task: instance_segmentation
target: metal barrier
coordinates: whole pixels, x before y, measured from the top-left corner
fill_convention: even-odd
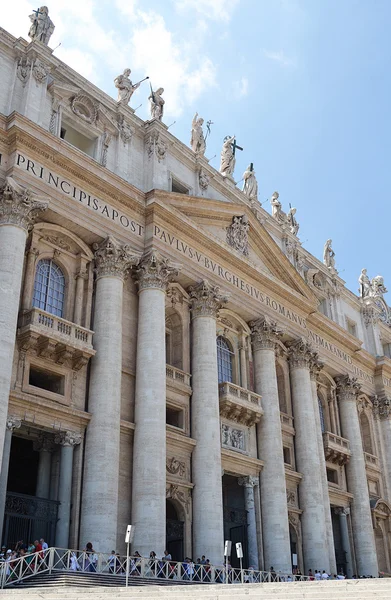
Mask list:
[[[127,569],[130,577],[136,577],[177,581],[185,581],[209,584],[214,583],[234,584],[239,583],[253,583],[287,581],[304,581],[310,578],[289,573],[259,571],[252,569],[236,569],[222,565],[195,564],[191,562],[177,562],[158,559],[151,559],[134,556],[128,557],[111,554],[56,548],[52,547],[44,551],[34,553],[17,558],[10,558],[0,563],[0,574],[1,588],[18,583],[41,573],[64,572],[78,572],[103,574],[114,577],[125,577]]]

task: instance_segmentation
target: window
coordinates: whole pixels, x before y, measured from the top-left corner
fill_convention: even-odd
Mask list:
[[[174,192],[189,195],[189,188],[177,180],[173,177],[171,177],[171,191]]]
[[[326,470],[327,474],[327,478],[328,482],[338,485],[338,473],[336,470],[327,468]]]
[[[348,333],[356,337],[357,337],[357,324],[352,320],[347,317],[345,317],[346,321],[346,326]]]
[[[179,409],[176,409],[171,407],[167,407],[166,410],[166,423],[170,425],[178,428],[183,429],[184,425],[183,420],[183,411]]]
[[[36,272],[34,285],[33,306],[39,308],[62,318],[63,314],[65,287],[65,278],[59,266],[54,263],[51,259],[43,259],[38,262]]]
[[[282,367],[278,364],[276,364],[276,369],[277,381],[278,391],[279,405],[280,411],[286,414],[288,412],[286,399],[285,386],[285,380],[284,373]]]
[[[233,382],[233,372],[232,363],[233,353],[229,344],[227,340],[221,336],[217,336],[217,357],[218,375],[218,379],[219,383],[228,382]]]
[[[318,404],[320,416],[320,420],[321,428],[322,433],[325,433],[326,430],[324,413],[323,406],[321,399],[318,396]]]
[[[84,135],[67,123],[63,123],[61,127],[60,136],[64,140],[74,146],[88,155],[94,158],[94,154],[96,139],[92,139]]]
[[[65,378],[63,376],[34,367],[31,366],[29,373],[29,385],[31,385],[57,394],[64,395],[64,384]]]
[[[369,420],[366,414],[363,411],[360,416],[360,420],[362,439],[363,449],[365,453],[374,454],[372,445],[371,432]]]
[[[284,446],[283,448],[283,452],[284,462],[286,464],[291,465],[291,453],[290,448]]]

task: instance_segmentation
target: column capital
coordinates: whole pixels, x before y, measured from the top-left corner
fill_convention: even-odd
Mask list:
[[[192,316],[194,318],[201,316],[208,316],[217,318],[219,311],[222,307],[222,305],[228,302],[229,295],[221,293],[219,286],[215,286],[211,284],[207,280],[203,280],[196,285],[190,287],[188,291],[189,293],[191,306]]]
[[[150,288],[157,288],[166,291],[168,285],[179,272],[182,266],[169,260],[153,249],[145,254],[140,261],[133,274],[138,286],[139,291]]]
[[[324,363],[318,358],[318,354],[314,352],[310,361],[310,376],[311,380],[316,381],[319,374],[323,369],[324,367]]]
[[[341,516],[345,516],[345,517],[350,514],[350,507],[334,507],[334,513],[337,515]]]
[[[257,320],[250,322],[252,344],[253,344],[254,351],[268,349],[275,351],[279,339],[283,333],[279,328],[276,322],[261,318]]]
[[[372,399],[374,412],[374,416],[383,420],[390,419],[391,415],[391,400],[386,396],[382,397],[374,396]]]
[[[6,177],[5,181],[0,188],[0,225],[5,224],[18,226],[28,232],[33,226],[38,216],[48,208],[49,202],[38,196],[37,196],[29,189],[17,184],[12,177]]]
[[[256,476],[244,476],[238,478],[238,485],[248,488],[253,488],[259,485],[259,478]]]
[[[16,429],[20,429],[22,422],[21,418],[17,417],[18,416],[9,415],[7,418],[6,424],[6,428],[12,432]]]
[[[122,244],[112,236],[109,236],[99,244],[94,244],[93,248],[95,251],[95,272],[98,279],[102,277],[117,277],[124,280],[131,266],[138,264],[140,258],[140,254],[134,251],[127,244]]]
[[[39,434],[38,439],[33,442],[33,447],[35,451],[41,451],[52,452],[54,449],[54,441],[52,437],[43,433]]]
[[[289,361],[290,367],[291,369],[300,368],[307,368],[309,369],[312,363],[317,356],[313,351],[312,346],[303,338],[292,342],[288,345]]]
[[[83,436],[79,433],[71,431],[64,431],[62,432],[58,432],[55,438],[55,443],[59,445],[66,446],[70,446],[72,447],[80,444]]]
[[[339,400],[343,400],[352,401],[356,402],[357,396],[361,388],[361,385],[357,383],[357,378],[351,377],[348,375],[343,375],[335,378],[337,389],[337,393]]]

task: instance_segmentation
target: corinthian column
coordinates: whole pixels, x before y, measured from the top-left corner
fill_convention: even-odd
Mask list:
[[[192,473],[195,486],[193,492],[193,554],[199,556],[207,552],[212,564],[221,564],[224,545],[221,458],[220,423],[216,337],[216,320],[220,307],[229,299],[220,293],[220,289],[205,280],[189,289],[192,315],[192,436],[197,442],[192,459]]]
[[[165,295],[168,284],[179,271],[178,265],[174,265],[154,251],[144,256],[134,274],[139,290],[135,405],[135,426],[133,450],[132,507],[132,523],[136,529],[132,547],[146,557],[153,549],[160,557],[165,549],[166,531],[166,363],[165,340]]]
[[[259,485],[258,477],[252,476],[238,478],[238,484],[244,487],[245,510],[247,511],[247,523],[248,527],[247,531],[248,553],[248,565],[257,571],[259,568],[259,559],[257,537],[254,492],[254,487]]]
[[[14,349],[23,269],[26,238],[29,230],[33,225],[39,214],[47,209],[48,203],[41,200],[33,195],[31,191],[19,185],[9,176],[0,188],[0,465],[2,458],[5,436]]]
[[[56,547],[61,548],[69,548],[69,536],[71,503],[72,482],[73,466],[73,454],[75,445],[81,444],[81,434],[69,431],[58,433],[55,439],[56,443],[61,445],[61,449],[60,472],[58,497],[59,503],[56,528]],[[97,531],[92,539],[97,539],[99,531]],[[104,488],[104,480],[100,482],[101,488]]]
[[[357,397],[360,387],[356,379],[346,375],[336,378],[342,434],[350,441],[351,457],[346,466],[348,489],[354,496],[351,506],[351,514],[357,571],[359,575],[367,575],[378,576],[378,567],[375,540],[373,530],[365,463],[357,405]]]
[[[325,520],[327,535],[327,542],[330,565],[330,573],[337,573],[334,540],[332,525],[331,511],[327,477],[326,464],[324,452],[322,430],[321,426],[317,387],[317,376],[322,369],[323,365],[314,354],[313,359],[310,364],[310,373],[314,412],[315,416],[318,450],[319,462],[319,473],[321,481],[324,506]]]
[[[82,506],[81,511],[81,545],[92,540],[97,551],[110,551],[117,546],[117,517],[119,465],[122,359],[122,317],[123,283],[129,268],[138,262],[139,257],[127,247],[110,236],[99,245],[95,245],[96,286],[94,318],[93,324],[94,330],[93,342],[96,353],[91,362],[88,409],[92,416],[86,434]]]
[[[288,572],[292,570],[291,564],[289,526],[286,495],[286,486],[281,425],[275,358],[275,351],[277,342],[282,332],[278,330],[276,323],[261,319],[252,324],[252,338],[254,361],[255,391],[262,396],[262,405],[264,413],[257,427],[258,453],[260,459],[264,461],[264,466],[260,474],[261,486],[260,490],[265,568],[274,567],[277,571]]]
[[[379,422],[381,435],[383,444],[382,443],[383,453],[383,461],[386,479],[388,496],[386,497],[391,498],[391,401],[387,396],[380,397],[376,396],[372,399],[374,408],[374,416]]]
[[[303,340],[298,340],[290,345],[289,354],[292,393],[296,434],[295,438],[296,458],[298,470],[303,476],[299,489],[300,507],[303,511],[301,519],[305,570],[314,569],[330,571],[330,566],[327,539],[327,530],[325,516],[323,491],[319,458],[317,431],[317,424],[315,417],[313,394],[310,377],[310,366],[316,355],[312,351],[310,345]]]

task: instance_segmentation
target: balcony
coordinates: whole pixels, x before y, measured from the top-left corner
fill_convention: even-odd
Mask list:
[[[23,351],[31,351],[39,356],[53,360],[59,364],[70,366],[75,370],[81,369],[95,353],[92,344],[93,331],[87,329],[37,308],[34,308],[21,316],[17,336],[19,348]]]
[[[378,470],[380,470],[379,459],[378,457],[369,453],[365,452],[364,453],[366,466],[373,469]]]
[[[350,445],[348,440],[330,432],[325,432],[323,435],[323,443],[325,456],[325,460],[339,465],[343,465],[349,462],[351,456]]]
[[[177,383],[190,387],[190,381],[191,375],[175,367],[170,365],[166,365],[166,381],[167,385]]]
[[[282,430],[286,432],[287,433],[294,434],[294,424],[293,426],[294,421],[293,417],[283,412],[280,412],[280,418]]]
[[[225,418],[243,424],[247,426],[251,426],[259,422],[263,413],[261,405],[261,396],[247,390],[229,382],[219,383],[219,397],[220,415]]]

